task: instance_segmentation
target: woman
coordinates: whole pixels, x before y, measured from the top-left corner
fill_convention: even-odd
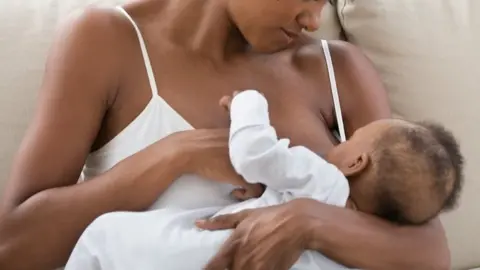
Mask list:
[[[336,141],[329,131],[336,126],[326,67],[322,48],[300,35],[301,29],[316,30],[324,0],[142,0],[124,6],[125,13],[115,9],[89,9],[65,27],[58,37],[48,58],[45,78],[35,116],[17,156],[1,207],[0,236],[0,269],[51,269],[64,264],[77,239],[89,223],[102,214],[113,211],[139,211],[166,206],[189,208],[229,203],[225,186],[205,179],[221,181],[237,177],[230,166],[227,155],[228,119],[217,104],[220,97],[238,89],[259,88],[269,99],[273,123],[281,137],[290,137],[293,144],[302,144],[318,152],[326,152]],[[298,200],[279,206],[242,213],[199,225],[212,229],[238,226],[231,239],[208,267],[214,269],[288,269],[297,254],[306,249],[315,249],[344,264],[369,269],[449,269],[449,256],[442,228],[438,220],[419,228],[399,228],[372,217],[306,200]],[[342,42],[330,43],[347,136],[370,121],[390,116],[385,91],[371,65],[356,49]],[[314,122],[323,123],[323,129],[312,128]],[[75,185],[81,173],[87,181]],[[261,225],[268,223],[279,224],[274,228]]]

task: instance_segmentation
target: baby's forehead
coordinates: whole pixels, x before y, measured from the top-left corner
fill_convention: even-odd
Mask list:
[[[412,128],[412,125],[406,121],[393,119],[385,119],[383,120],[379,120],[372,122],[357,130],[354,134],[355,137],[363,141],[376,140],[387,135],[389,133],[391,133],[397,130]]]
[[[418,127],[419,126],[411,122],[401,119],[382,119],[373,122],[364,127],[367,127],[365,128],[386,129],[394,128],[403,129],[413,129]]]
[[[410,133],[422,134],[426,130],[421,126],[417,124],[403,120],[399,119],[386,119],[384,120],[379,120],[372,123],[364,127],[367,133],[372,136],[376,134],[380,136],[380,137],[384,136],[397,137],[405,136]]]

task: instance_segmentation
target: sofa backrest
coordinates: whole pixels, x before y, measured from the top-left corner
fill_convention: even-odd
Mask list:
[[[387,88],[393,109],[399,115],[411,120],[433,120],[439,122],[452,131],[459,141],[466,160],[466,177],[459,208],[451,213],[442,215],[453,257],[453,269],[463,269],[480,265],[480,200],[478,194],[480,190],[480,165],[480,104],[480,1],[472,0],[376,0],[360,1],[338,0],[337,7],[340,20],[348,40],[360,47],[373,63],[379,72]]]
[[[107,5],[113,5],[126,1],[122,0],[24,0],[20,1],[0,1],[0,113],[0,193],[4,186],[9,173],[13,157],[19,146],[30,120],[34,114],[35,103],[42,80],[45,62],[50,47],[59,25],[73,13],[79,11],[90,4]]]

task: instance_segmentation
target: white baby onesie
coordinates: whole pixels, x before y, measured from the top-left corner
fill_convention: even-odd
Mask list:
[[[231,117],[230,139],[229,144],[232,165],[249,183],[264,183],[267,187],[262,197],[234,204],[229,206],[190,210],[170,209],[162,209],[139,213],[122,212],[105,214],[94,221],[84,232],[74,249],[66,266],[65,270],[126,270],[134,269],[191,270],[202,269],[212,256],[216,254],[223,243],[229,236],[232,230],[214,231],[203,231],[196,228],[194,224],[196,219],[222,214],[232,213],[246,209],[262,207],[280,204],[296,198],[311,198],[328,204],[344,207],[349,194],[349,186],[346,178],[337,168],[303,146],[289,147],[289,139],[278,139],[275,130],[270,124],[267,102],[263,95],[254,90],[247,90],[240,93],[233,98],[230,111]],[[305,251],[291,269],[304,270],[319,269],[326,270],[349,269],[336,263],[315,251]]]

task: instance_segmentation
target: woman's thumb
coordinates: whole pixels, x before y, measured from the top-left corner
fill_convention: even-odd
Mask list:
[[[249,197],[246,190],[242,188],[236,188],[231,192],[231,196],[238,200],[242,201],[252,198],[250,197]]]

